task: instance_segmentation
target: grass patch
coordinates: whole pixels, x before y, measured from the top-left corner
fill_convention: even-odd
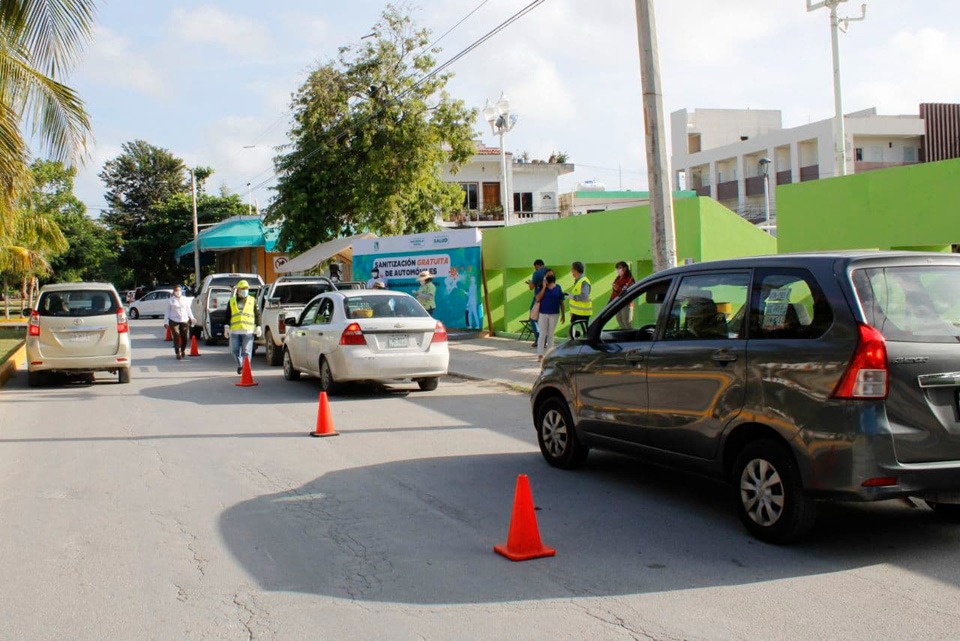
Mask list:
[[[0,363],[4,362],[23,344],[26,331],[22,328],[4,328],[0,327]]]

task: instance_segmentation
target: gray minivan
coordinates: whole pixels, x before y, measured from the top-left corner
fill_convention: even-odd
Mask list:
[[[868,501],[907,497],[923,498],[939,517],[960,521],[960,256],[949,254],[874,251],[756,257],[683,266],[644,278],[585,324],[573,327],[575,337],[549,352],[530,396],[540,449],[550,466],[578,468],[593,447],[635,454],[655,461],[723,477],[733,486],[739,517],[753,536],[776,544],[800,540],[814,524],[817,498]],[[620,325],[627,315],[617,313],[629,305],[632,320]]]

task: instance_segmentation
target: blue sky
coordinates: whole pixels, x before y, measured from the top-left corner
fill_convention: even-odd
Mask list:
[[[271,3],[242,0],[187,2],[113,0],[100,5],[96,37],[68,82],[82,94],[93,120],[95,143],[77,182],[77,195],[93,210],[103,206],[103,187],[97,176],[105,161],[119,154],[122,143],[139,138],[172,151],[193,165],[210,165],[216,170],[210,186],[246,195],[248,181],[257,185],[272,174],[273,147],[286,141],[288,99],[315,63],[334,57],[339,45],[357,42],[377,20],[385,4],[381,1],[281,0]],[[449,90],[478,109],[505,90],[521,120],[507,140],[507,149],[546,159],[554,149],[567,151],[578,172],[563,179],[561,191],[573,189],[578,181],[595,178],[613,188],[646,187],[641,100],[634,3],[627,0],[549,0],[457,64]],[[659,0],[656,5],[666,110],[685,108],[781,108],[786,127],[831,117],[833,106],[827,10],[807,13],[804,0]],[[955,0],[868,0],[868,18],[841,37],[845,111],[876,106],[881,113],[916,113],[919,102],[960,102],[960,3]],[[530,0],[488,0],[478,12],[442,41],[444,61],[522,7]],[[420,0],[414,7],[415,20],[439,36],[479,4],[482,0]],[[269,184],[253,193],[261,207],[270,200]],[[486,144],[496,144],[486,123],[476,122]],[[844,4],[841,13],[858,14],[860,1]]]

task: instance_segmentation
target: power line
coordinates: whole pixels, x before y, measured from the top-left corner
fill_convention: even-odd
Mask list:
[[[395,100],[400,100],[408,94],[445,70],[545,2],[547,0],[534,0],[492,29],[442,64],[436,67],[395,98]],[[297,164],[301,164],[321,151],[323,143],[331,141],[338,141],[350,133],[350,129],[362,125],[383,112],[385,108],[381,108],[358,121],[347,124],[347,128],[342,132],[335,134],[328,132],[321,139],[314,149],[298,160]],[[273,171],[269,177],[250,188],[252,190],[260,189],[268,184],[281,174],[277,171]],[[265,170],[250,180],[251,182],[269,170]]]

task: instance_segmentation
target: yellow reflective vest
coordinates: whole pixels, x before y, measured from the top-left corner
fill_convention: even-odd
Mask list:
[[[573,297],[580,296],[582,289],[584,283],[591,285],[590,280],[585,276],[583,276],[575,282],[570,292],[571,296],[569,300],[569,305],[571,314],[586,316],[592,316],[592,301],[578,301]]]
[[[237,299],[235,296],[230,298],[229,308],[230,312],[230,327],[231,333],[253,333],[255,328],[255,302],[252,296],[246,296],[243,308],[241,311],[237,303]]]

